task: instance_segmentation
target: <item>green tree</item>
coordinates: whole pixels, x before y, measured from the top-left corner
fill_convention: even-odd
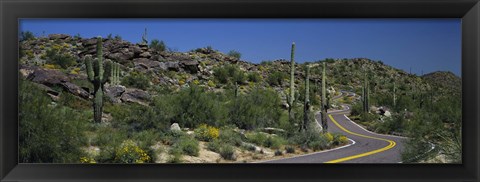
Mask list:
[[[164,42],[165,41],[160,41],[157,39],[153,39],[150,44],[149,46],[150,48],[155,50],[156,51],[162,52],[166,50],[166,46]]]

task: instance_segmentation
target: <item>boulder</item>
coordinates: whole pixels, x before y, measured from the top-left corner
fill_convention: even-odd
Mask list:
[[[385,111],[385,113],[383,115],[387,117],[391,117],[391,115],[390,111]]]
[[[49,86],[51,86],[67,82],[70,82],[70,78],[67,75],[60,71],[56,70],[48,69],[44,69],[39,67],[29,66],[22,66],[19,71],[23,74],[21,75],[25,74],[26,78],[31,80],[34,82],[42,84]]]
[[[199,62],[197,61],[180,61],[180,64],[183,69],[190,72],[190,73],[195,74],[199,71]]]
[[[120,98],[125,91],[127,89],[123,86],[119,85],[113,85],[115,86],[111,86],[105,87],[105,93],[110,100],[114,103],[121,103],[121,99]]]
[[[150,58],[151,56],[150,52],[141,52],[143,53],[139,54],[139,57],[144,58]]]
[[[170,131],[174,132],[178,133],[176,132],[181,132],[181,128],[180,128],[178,123],[173,123],[170,127]]]
[[[70,35],[64,34],[51,34],[48,36],[50,40],[61,39],[65,39],[70,38]]]
[[[122,93],[121,100],[124,102],[128,102],[137,103],[143,105],[148,106],[148,103],[147,103],[150,99],[151,97],[149,93],[148,95],[148,92],[138,89],[133,89],[127,88],[123,94]]]
[[[163,70],[170,71],[179,71],[180,69],[179,62],[159,62],[159,68]]]
[[[91,94],[82,88],[74,84],[69,82],[66,82],[61,84],[65,89],[74,95],[78,96],[82,98],[87,99],[91,98]]]
[[[82,43],[84,47],[86,47],[96,45],[97,41],[97,39],[95,38],[92,38],[88,39],[83,39],[83,42]]]
[[[145,58],[137,58],[133,60],[134,62],[135,67],[140,66],[145,68],[146,69],[155,68],[159,68],[161,67],[161,63],[157,61],[155,61]]]

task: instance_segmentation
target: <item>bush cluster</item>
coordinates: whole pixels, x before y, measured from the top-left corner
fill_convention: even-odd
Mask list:
[[[150,85],[150,81],[148,78],[148,76],[143,73],[135,71],[131,72],[130,73],[130,74],[124,77],[121,82],[122,84],[128,87],[134,87],[139,89],[146,90]]]
[[[125,140],[116,151],[115,160],[116,163],[142,163],[151,162],[151,157],[133,141],[131,140]]]
[[[195,137],[200,140],[203,141],[211,141],[218,138],[220,134],[220,132],[218,128],[211,126],[209,126],[205,124],[201,124],[199,127],[194,130],[195,132]]]

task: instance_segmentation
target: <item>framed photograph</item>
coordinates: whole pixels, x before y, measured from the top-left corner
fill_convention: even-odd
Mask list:
[[[477,0],[465,1],[330,1],[313,0],[309,1],[86,1],[0,1],[1,23],[0,130],[0,181],[7,181],[212,181],[465,181],[478,181],[479,171],[478,79],[480,6]]]

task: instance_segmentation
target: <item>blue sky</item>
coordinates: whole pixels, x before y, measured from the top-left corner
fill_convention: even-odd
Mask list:
[[[461,75],[461,19],[455,19],[21,19],[20,24],[20,31],[31,31],[37,36],[44,34],[61,33],[73,35],[79,34],[88,38],[96,36],[119,35],[125,40],[136,43],[140,41],[145,28],[149,29],[147,37],[149,40],[156,39],[163,40],[167,46],[182,52],[201,47],[211,46],[215,49],[224,52],[231,50],[236,50],[242,53],[242,60],[258,63],[264,60],[289,59],[291,43],[296,41],[296,58],[297,62],[314,61],[329,58],[369,58],[373,60],[380,60],[389,65],[407,71],[411,68],[413,73],[421,74],[422,70],[425,74],[434,71],[450,71],[459,76]]]

